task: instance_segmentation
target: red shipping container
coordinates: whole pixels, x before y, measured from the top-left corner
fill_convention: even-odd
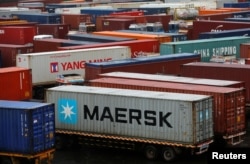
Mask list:
[[[228,13],[218,13],[203,15],[198,15],[196,18],[196,20],[215,20],[219,21],[217,20],[224,21],[225,19],[226,18],[232,18],[232,13],[230,12]]]
[[[108,18],[110,19],[106,19],[102,20],[102,31],[108,31],[123,30],[128,30],[130,25],[136,23],[134,19],[126,19],[112,18]]]
[[[64,24],[68,24],[70,28],[70,30],[78,30],[79,28],[79,24],[83,22],[85,23],[89,23],[93,22],[91,20],[91,16],[87,14],[76,14],[62,13],[61,16],[61,20],[62,22],[60,23]]]
[[[250,43],[241,43],[240,46],[240,58],[250,58]]]
[[[166,75],[154,74],[137,73],[125,72],[111,72],[109,73],[99,74],[98,78],[99,77],[111,77],[129,79],[135,79],[142,80],[168,82],[194,84],[204,85],[208,85],[222,87],[230,87],[241,88],[245,88],[245,82],[241,81],[218,80],[212,79],[198,78],[194,78],[179,76]]]
[[[248,28],[250,27],[250,22],[244,22],[226,21],[222,21],[204,20],[198,20],[200,21],[194,20],[196,21],[193,21],[192,39],[198,39],[201,32],[219,31],[235,29]]]
[[[140,16],[144,15],[144,12],[142,11],[128,11],[124,12],[117,12],[109,14],[109,15],[114,16],[119,16],[117,15],[122,16]]]
[[[97,16],[96,19],[96,31],[102,31],[103,27],[102,28],[103,24],[103,20],[110,18],[114,18],[114,16],[108,15],[99,15],[101,16]]]
[[[36,34],[36,30],[34,26],[0,26],[0,44],[17,44],[17,45],[32,44],[33,42],[33,38]]]
[[[0,48],[2,63],[2,67],[9,67],[16,66],[16,56],[19,54],[29,53],[33,52],[33,45],[31,44],[21,45],[5,44],[0,44]]]
[[[102,43],[98,43],[90,45],[75,46],[59,47],[58,50],[67,50],[78,49],[95,48],[102,47],[119,46],[129,46],[131,50],[131,52],[132,58],[140,56],[144,54],[153,53],[159,53],[159,41],[156,39],[146,39],[144,40],[138,40],[124,41],[118,42]]]
[[[245,60],[245,64],[248,64],[249,66],[250,62],[250,58],[246,58]]]
[[[157,15],[145,15],[146,21],[148,23],[150,23],[161,22],[164,30],[166,32],[170,31],[169,30],[169,23],[172,19],[173,21],[173,15],[159,15],[155,14]]]
[[[218,63],[198,62],[192,62],[194,63],[190,63],[184,64],[182,65],[180,75],[183,76],[189,77],[204,78],[214,79],[225,80],[230,80],[243,81],[245,82],[246,94],[246,101],[247,105],[250,104],[250,75],[249,77],[250,71],[250,65],[236,64],[228,64]]]
[[[3,100],[18,100],[16,101],[23,100],[28,100],[32,98],[32,79],[31,70],[29,69],[18,67],[8,67],[4,68],[0,68],[0,91],[1,89],[0,95],[0,99]]]
[[[164,92],[187,93],[193,94],[212,95],[214,99],[214,108],[213,112],[214,124],[214,133],[216,138],[223,139],[230,145],[233,145],[241,143],[246,132],[245,103],[245,88],[237,88],[221,87],[201,85],[178,83],[165,82],[155,81],[141,80],[133,79],[115,78],[109,77],[111,78],[103,78],[91,80],[89,81],[89,85],[98,87],[119,88],[129,89],[144,90],[160,91]]]
[[[70,28],[68,24],[37,24],[36,26],[37,30],[37,34],[40,35],[47,34],[45,35],[49,34],[47,35],[53,35],[54,38],[66,39],[67,37],[68,31],[69,33]]]

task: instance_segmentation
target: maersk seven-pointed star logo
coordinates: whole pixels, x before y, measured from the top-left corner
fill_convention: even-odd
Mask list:
[[[59,121],[64,123],[75,124],[77,123],[77,105],[76,100],[68,99],[59,99],[58,102],[58,113]]]

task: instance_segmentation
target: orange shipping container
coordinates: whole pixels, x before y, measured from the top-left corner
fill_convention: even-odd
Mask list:
[[[16,101],[23,100],[28,100],[32,98],[32,79],[31,70],[29,69],[18,67],[8,67],[4,68],[0,68],[0,93],[0,99],[3,100],[18,100]]]
[[[242,138],[246,133],[245,108],[245,89],[243,88],[218,87],[214,86],[199,85],[178,83],[165,82],[143,80],[131,79],[117,78],[113,78],[103,78],[91,80],[89,81],[89,85],[98,87],[119,88],[129,89],[144,90],[160,91],[164,92],[187,93],[193,94],[212,95],[214,99],[214,112],[213,110],[214,118],[214,130],[215,138],[222,139],[229,145],[233,145],[238,144],[243,141]]]
[[[128,38],[139,39],[137,40],[148,39],[156,39],[160,42],[158,43],[170,42],[172,41],[172,37],[171,36],[167,36],[146,34],[130,33],[125,32],[111,31],[96,31],[98,32],[93,32],[93,34],[97,35],[112,36]]]

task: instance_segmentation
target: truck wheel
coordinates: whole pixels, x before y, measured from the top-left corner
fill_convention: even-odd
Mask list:
[[[175,160],[176,156],[176,154],[173,148],[171,147],[164,147],[162,151],[162,156],[165,161],[169,162]]]
[[[145,147],[144,152],[147,159],[152,160],[156,159],[158,155],[158,152],[156,147],[151,145],[149,145]]]

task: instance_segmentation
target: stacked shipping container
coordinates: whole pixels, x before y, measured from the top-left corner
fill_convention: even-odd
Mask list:
[[[245,89],[243,88],[218,87],[214,86],[198,85],[191,84],[177,83],[155,81],[141,80],[134,79],[114,78],[111,77],[107,78],[103,78],[91,80],[89,81],[89,85],[98,87],[119,88],[127,89],[144,90],[149,90],[165,92],[185,93],[194,94],[212,95],[214,99],[213,105],[214,105],[213,111],[214,119],[214,131],[216,139],[220,140],[221,139],[225,140],[229,145],[233,145],[241,143],[246,132],[245,109]]]

